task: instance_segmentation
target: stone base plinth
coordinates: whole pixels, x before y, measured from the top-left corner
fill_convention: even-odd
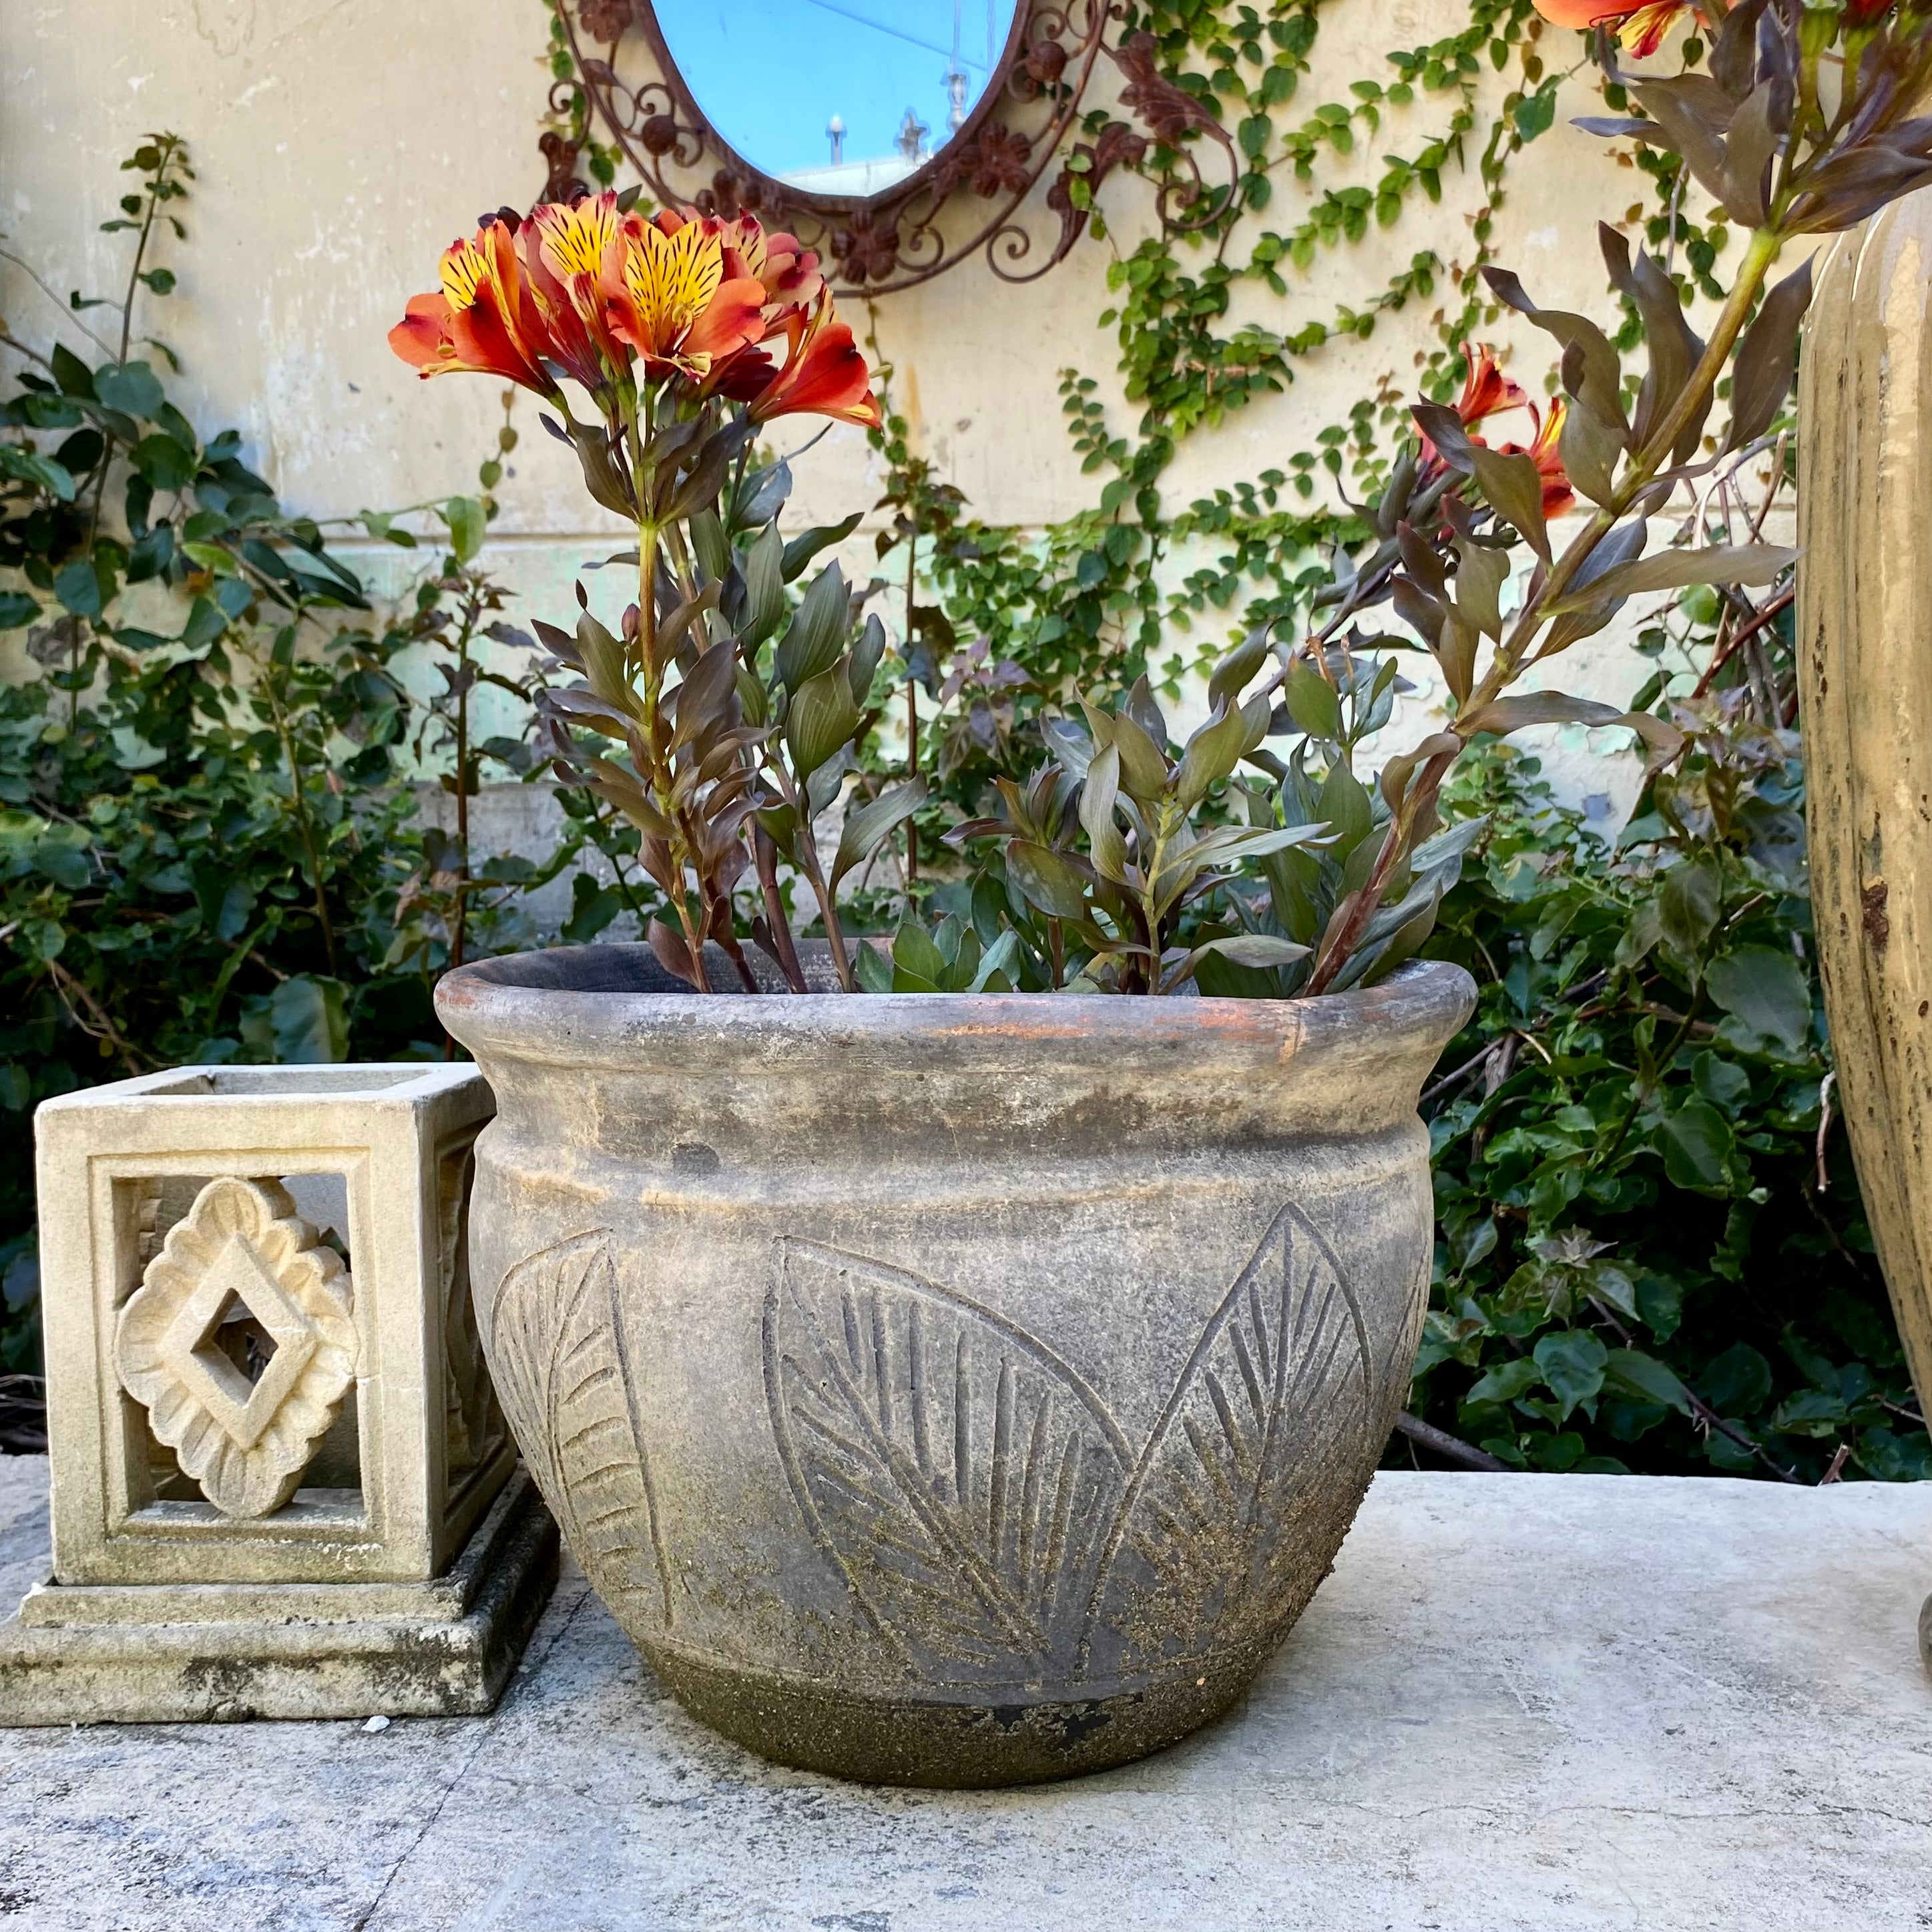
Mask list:
[[[493,1709],[555,1584],[559,1562],[557,1531],[528,1478],[519,1472],[506,1486],[443,1576],[425,1583],[36,1585],[0,1630],[0,1725],[476,1714]]]

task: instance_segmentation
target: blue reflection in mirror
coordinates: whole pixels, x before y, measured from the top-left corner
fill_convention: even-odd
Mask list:
[[[1011,29],[1016,0],[654,0],[658,28],[688,89],[718,136],[752,166],[804,190],[862,198],[882,192],[923,166],[965,122],[996,72]]]

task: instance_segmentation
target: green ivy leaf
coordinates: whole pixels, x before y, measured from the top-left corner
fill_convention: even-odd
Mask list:
[[[1748,1414],[1762,1407],[1771,1394],[1772,1382],[1769,1364],[1761,1352],[1748,1343],[1733,1344],[1712,1360],[1699,1379],[1699,1391],[1709,1406],[1726,1416]]]
[[[1712,1195],[1729,1192],[1729,1160],[1735,1144],[1732,1128],[1723,1114],[1704,1099],[1696,1097],[1664,1117],[1658,1130],[1658,1144],[1664,1156],[1666,1174],[1674,1185]]]
[[[1598,1396],[1604,1385],[1609,1352],[1602,1341],[1588,1330],[1569,1330],[1546,1334],[1537,1342],[1533,1352],[1535,1361],[1559,1405],[1559,1420],[1566,1420],[1579,1405]]]
[[[1511,1359],[1490,1370],[1472,1387],[1464,1400],[1469,1406],[1484,1403],[1504,1404],[1520,1398],[1541,1379],[1541,1366],[1531,1356]]]
[[[160,413],[166,400],[162,386],[148,362],[134,362],[104,366],[94,375],[94,391],[96,399],[105,406],[138,418],[152,420]]]
[[[268,1007],[275,1060],[288,1064],[337,1063],[347,1058],[348,1030],[344,1001],[345,988],[340,981],[325,976],[303,975],[285,980],[268,999]]]
[[[1811,1024],[1810,990],[1805,974],[1790,952],[1755,944],[1735,948],[1710,963],[1705,979],[1712,999],[1754,1034],[1774,1042],[1792,1059],[1802,1055],[1808,1045]]]
[[[487,533],[487,514],[481,500],[466,496],[453,496],[440,506],[439,513],[449,530],[452,550],[460,563],[466,563],[473,560],[481,550]]]

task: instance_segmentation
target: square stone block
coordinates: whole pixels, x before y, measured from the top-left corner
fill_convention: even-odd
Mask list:
[[[488,1086],[469,1064],[182,1068],[52,1099],[37,1114],[42,1294],[52,1480],[52,1576],[0,1632],[0,1721],[488,1708],[555,1575],[556,1533],[526,1481],[506,1493],[516,1455],[485,1370],[468,1289],[466,1222],[475,1137],[494,1109]],[[384,1664],[408,1654],[422,1662],[418,1684]]]

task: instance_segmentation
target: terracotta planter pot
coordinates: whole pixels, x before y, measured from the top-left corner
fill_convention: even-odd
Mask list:
[[[1426,1298],[1433,1213],[1418,1087],[1473,1003],[1472,982],[1455,967],[1412,964],[1376,990],[1302,1003],[1007,996],[695,997],[666,980],[644,947],[608,946],[490,960],[446,978],[438,1010],[490,1080],[500,1111],[478,1144],[471,1270],[490,1368],[525,1458],[595,1587],[670,1690],[705,1722],[770,1758],[867,1780],[961,1786],[1050,1778],[1124,1762],[1184,1736],[1235,1700],[1308,1602],[1348,1528],[1405,1392]]]

